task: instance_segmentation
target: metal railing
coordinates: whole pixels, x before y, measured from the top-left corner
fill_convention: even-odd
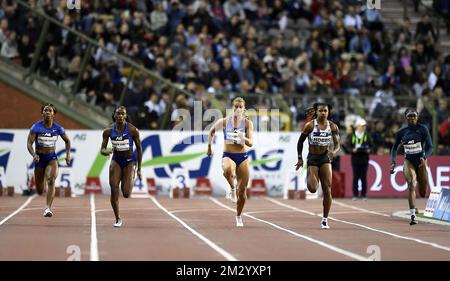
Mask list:
[[[390,113],[386,111],[381,113],[383,115],[371,115],[370,110],[374,99],[374,95],[360,95],[356,96],[344,95],[339,95],[319,96],[311,94],[260,94],[250,93],[248,94],[238,94],[243,97],[248,105],[253,107],[257,104],[264,104],[263,108],[268,109],[280,109],[280,112],[284,112],[284,117],[283,122],[290,122],[289,128],[294,131],[298,130],[298,124],[304,120],[297,121],[290,108],[286,110],[281,109],[286,103],[292,107],[301,115],[304,114],[307,108],[311,107],[314,103],[319,101],[330,103],[333,107],[333,114],[347,114],[351,113],[370,120],[384,121],[386,117]],[[435,153],[436,149],[437,151],[439,138],[438,131],[439,124],[438,119],[438,114],[436,110],[438,99],[433,97],[422,97],[420,99],[424,107],[431,116],[431,134]],[[417,108],[418,102],[418,98],[414,96],[409,96],[404,95],[393,97],[397,105],[392,110],[391,114],[397,114],[400,108]],[[450,97],[442,98],[439,99],[446,99],[450,106]],[[232,101],[228,97],[227,101]],[[233,96],[236,94],[229,94]]]

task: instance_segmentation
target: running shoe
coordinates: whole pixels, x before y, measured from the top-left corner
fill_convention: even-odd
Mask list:
[[[123,222],[122,219],[119,218],[114,224],[113,226],[115,227],[119,227],[117,228],[121,227]]]
[[[323,219],[322,218],[321,224],[321,228],[324,229],[328,229],[330,228],[328,224],[328,221]]]
[[[47,207],[44,211],[43,216],[46,217],[52,217],[53,215],[52,211],[48,208]]]

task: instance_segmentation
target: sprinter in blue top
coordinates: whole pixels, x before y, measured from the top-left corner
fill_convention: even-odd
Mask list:
[[[425,197],[428,185],[427,162],[427,158],[431,155],[433,147],[430,134],[427,128],[423,125],[417,123],[418,115],[417,111],[413,109],[409,109],[404,113],[408,123],[408,125],[401,128],[397,133],[396,138],[391,151],[391,160],[390,173],[393,174],[395,167],[397,152],[397,150],[401,144],[404,149],[405,156],[403,170],[408,187],[409,193],[408,198],[411,216],[410,226],[418,223],[415,219],[416,210],[415,205],[415,191],[416,181],[417,179],[420,197]]]
[[[208,147],[207,154],[210,158],[212,155],[211,143],[216,131],[223,129],[225,141],[222,162],[223,174],[230,186],[230,191],[227,195],[228,198],[237,203],[236,227],[243,227],[241,215],[246,199],[246,192],[250,174],[247,150],[246,146],[253,147],[253,123],[245,117],[245,101],[241,97],[237,97],[232,101],[233,109],[233,115],[228,117],[219,119],[209,131],[208,140]],[[236,174],[238,189],[236,197],[236,190],[234,182],[234,175]]]
[[[119,184],[124,198],[129,198],[134,184],[134,173],[136,158],[133,149],[133,141],[136,145],[137,155],[137,175],[141,180],[142,147],[138,129],[127,121],[126,107],[120,106],[113,113],[112,118],[114,122],[111,127],[103,130],[103,141],[101,147],[101,155],[108,156],[112,153],[106,149],[110,138],[113,148],[113,155],[109,171],[109,180],[111,191],[110,201],[115,215],[115,220],[114,227],[121,227],[123,222],[119,215]]]
[[[65,159],[68,166],[71,160],[70,153],[71,142],[65,132],[64,128],[55,122],[54,121],[54,116],[56,115],[57,111],[53,104],[48,104],[41,107],[41,112],[43,119],[35,123],[31,128],[28,137],[27,144],[27,148],[33,159],[35,168],[34,173],[36,184],[36,188],[39,195],[40,195],[44,192],[45,180],[47,183],[47,189],[46,206],[44,210],[44,217],[52,217],[53,215],[51,208],[55,191],[54,187],[56,178],[58,174],[58,165],[57,156],[55,152],[55,146],[59,135],[65,142],[66,157]],[[33,143],[34,141],[36,152],[33,148]]]

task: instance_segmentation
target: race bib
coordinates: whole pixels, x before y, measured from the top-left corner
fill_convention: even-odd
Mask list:
[[[332,139],[331,136],[313,136],[311,139],[314,144],[320,146],[328,146],[331,142]]]
[[[39,135],[37,139],[38,144],[43,147],[54,147],[58,137],[56,136],[49,136]]]
[[[231,132],[227,132],[227,143],[239,144],[243,144],[242,143],[241,137],[240,139],[238,133]]]
[[[122,140],[112,140],[112,145],[114,150],[117,151],[128,151],[130,149],[129,138]]]
[[[404,147],[405,154],[417,154],[422,152],[422,147],[420,142],[416,142],[418,143],[410,144],[405,144]]]

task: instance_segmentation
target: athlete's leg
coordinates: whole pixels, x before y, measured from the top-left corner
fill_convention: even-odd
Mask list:
[[[111,195],[110,199],[111,205],[113,209],[116,220],[116,221],[120,218],[119,213],[119,186],[122,175],[122,171],[118,163],[113,160],[112,160],[110,165],[109,174],[109,180],[111,191]]]
[[[56,160],[51,160],[48,164],[45,169],[45,177],[47,184],[47,199],[46,197],[47,208],[51,208],[55,192],[55,188],[54,187],[56,178],[58,174],[58,164]]]
[[[224,157],[222,160],[223,175],[226,179],[229,184],[231,189],[234,189],[235,187],[234,181],[234,177],[236,169],[236,165],[235,162],[228,157]]]
[[[417,172],[417,179],[419,191],[420,196],[421,196],[423,199],[426,195],[428,184],[428,177],[427,166],[427,162],[425,159],[425,164],[421,166],[418,167]]]
[[[331,191],[332,177],[332,167],[330,163],[325,163],[320,167],[319,174],[321,184],[323,193],[323,218],[327,218],[331,207],[332,201]]]
[[[319,167],[315,166],[308,166],[307,171],[307,186],[308,190],[312,193],[314,193],[317,191],[319,180]]]
[[[122,169],[122,173],[121,186],[122,193],[125,198],[129,198],[131,194],[133,188],[134,182],[134,170],[135,166],[134,164],[130,164],[128,165]]]
[[[244,207],[247,197],[246,193],[249,180],[249,173],[250,175],[249,166],[249,161],[248,159],[240,163],[240,164],[236,169],[237,180],[238,184],[237,212],[237,216],[240,216]]]
[[[406,158],[404,161],[404,165],[403,170],[407,184],[409,193],[408,196],[408,200],[410,209],[415,209],[415,200],[416,196],[415,192],[416,180],[416,172],[414,167]]]
[[[44,191],[45,185],[45,178],[44,174],[45,172],[44,168],[35,168],[34,171],[35,180],[36,184],[37,193],[40,195],[42,195]]]

